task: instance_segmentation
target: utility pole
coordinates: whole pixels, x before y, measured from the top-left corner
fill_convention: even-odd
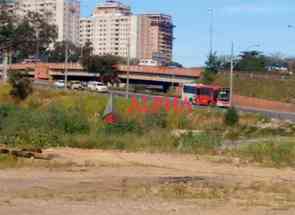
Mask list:
[[[210,52],[210,56],[212,56],[213,52],[213,35],[214,29],[213,29],[214,27],[213,26],[214,12],[212,8],[210,8],[208,9],[210,16],[210,22],[209,35],[210,39],[209,43],[210,49],[209,54]]]
[[[69,25],[72,25],[69,20],[71,19],[72,22],[72,16],[76,11],[77,10],[73,9],[73,0],[69,0],[68,2],[67,0],[66,10],[68,10],[64,12],[66,12],[66,18],[65,22],[67,22],[65,26],[67,27],[66,29],[65,40],[64,38],[65,46],[65,71],[64,76],[65,90],[67,90],[68,82],[68,67],[69,49],[69,44],[70,40],[68,35],[69,33]]]
[[[230,71],[230,106],[233,107],[233,78],[234,62],[234,42],[232,42],[231,49],[231,56]]]
[[[40,30],[39,27],[36,31],[36,37],[37,41],[35,42],[37,42],[36,47],[36,58],[39,59],[40,57],[40,41],[39,40]]]
[[[67,49],[69,49],[69,45],[67,40],[65,40],[65,70],[64,77],[64,81],[65,87],[64,85],[65,90],[67,90],[68,74],[68,54],[69,50]]]

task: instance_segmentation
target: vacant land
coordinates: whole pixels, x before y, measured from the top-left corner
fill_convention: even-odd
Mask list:
[[[150,113],[129,111],[130,102],[119,98],[115,99],[114,104],[120,119],[116,125],[106,125],[102,117],[107,101],[107,97],[83,92],[69,92],[46,90],[37,90],[25,100],[19,102],[10,97],[8,85],[0,89],[0,146],[3,150],[12,149],[44,150],[44,157],[54,158],[49,161],[17,158],[6,155],[0,155],[0,214],[32,215],[61,214],[85,215],[98,214],[114,215],[121,214],[131,215],[144,214],[150,215],[157,214],[255,214],[294,214],[295,210],[295,135],[295,125],[291,122],[271,120],[258,115],[248,114],[241,114],[236,125],[228,125],[225,112],[211,108],[182,112],[177,111]]]
[[[0,170],[0,214],[10,214],[19,215],[28,214],[32,215],[47,214],[53,215],[66,213],[76,215],[104,214],[109,215],[126,214],[130,215],[145,214],[149,215],[158,214],[206,214],[210,215],[235,214],[295,214],[295,171],[290,169],[280,169],[264,168],[241,163],[237,160],[225,163],[223,158],[198,157],[190,155],[171,154],[130,153],[111,151],[60,149],[52,149],[45,152],[57,157],[49,163],[45,162],[36,164],[37,161],[26,161],[22,166]]]

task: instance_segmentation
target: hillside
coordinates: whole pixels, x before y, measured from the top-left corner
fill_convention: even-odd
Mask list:
[[[280,77],[268,76],[270,77],[264,76],[256,76],[244,75],[238,74],[240,75],[235,75],[234,80],[234,93],[242,96],[246,96],[259,98],[278,101],[291,103],[295,103],[295,78],[290,78],[290,77],[283,79],[278,78]],[[218,75],[215,83],[227,87],[229,86],[229,75],[223,73]]]

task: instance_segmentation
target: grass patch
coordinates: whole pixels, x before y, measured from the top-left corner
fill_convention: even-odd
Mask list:
[[[256,162],[271,166],[281,167],[290,166],[295,167],[295,139],[291,138],[287,140],[269,140],[259,143],[250,144],[242,146],[237,149],[232,150],[231,153],[242,158],[250,160]]]
[[[285,80],[280,80],[264,79],[262,80],[258,78],[252,78],[242,75],[237,74],[234,78],[235,86],[235,93],[242,96],[257,97],[257,98],[266,99],[284,102],[290,102],[294,103],[295,95],[295,87],[294,89],[295,82],[295,78],[289,78]],[[229,87],[229,75],[219,74],[216,79],[215,83],[225,87]]]

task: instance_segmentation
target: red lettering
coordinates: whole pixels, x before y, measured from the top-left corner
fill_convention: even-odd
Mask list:
[[[153,113],[157,113],[157,112],[161,111],[161,110],[163,106],[163,97],[154,97],[153,99],[153,103],[150,111]]]

